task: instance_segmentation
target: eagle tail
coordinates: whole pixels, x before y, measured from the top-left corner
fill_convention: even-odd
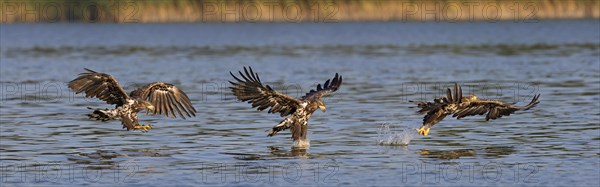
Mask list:
[[[539,98],[540,94],[536,95],[535,95],[529,104],[523,107],[522,106],[522,110],[528,110],[536,106],[539,102]]]

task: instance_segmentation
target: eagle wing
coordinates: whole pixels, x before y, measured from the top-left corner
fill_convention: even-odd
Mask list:
[[[74,90],[77,94],[85,91],[86,96],[91,98],[95,97],[107,102],[109,104],[115,104],[119,106],[123,105],[129,97],[123,89],[118,83],[114,77],[108,74],[100,73],[94,71],[86,68],[84,68],[87,72],[82,73],[75,79],[69,82],[68,87]]]
[[[423,125],[428,124],[434,125],[434,124],[438,123],[444,119],[451,112],[449,108],[454,107],[450,105],[456,105],[462,102],[461,100],[462,96],[462,90],[460,86],[455,82],[453,93],[448,87],[445,97],[437,98],[439,99],[434,99],[434,102],[424,102],[420,101],[416,103],[419,108],[421,108],[417,113],[422,114],[426,113],[423,119]]]
[[[442,97],[443,98],[435,99],[434,98],[434,102],[412,101],[408,101],[410,102],[414,102],[416,103],[418,108],[420,108],[420,110],[416,112],[419,114],[425,114],[431,111],[439,109],[445,104],[442,102],[444,98]],[[413,108],[412,106],[411,108]]]
[[[308,101],[310,101],[317,100],[338,90],[341,85],[342,81],[342,76],[338,75],[338,73],[336,73],[333,79],[333,80],[328,79],[323,85],[323,88],[320,83],[317,86],[317,90],[310,90],[306,95],[301,98],[301,100]]]
[[[189,98],[186,93],[185,93],[174,85],[162,82],[155,82],[146,85],[136,90],[131,93],[131,97],[139,98],[147,101],[151,103],[155,108],[152,114],[166,115],[168,118],[170,114],[173,118],[177,117],[176,112],[181,118],[185,119],[185,116],[190,117],[195,116],[196,110],[193,106]]]
[[[520,110],[527,110],[531,108],[536,106],[539,102],[538,100],[540,95],[534,96],[530,103],[525,106],[516,106],[499,101],[495,100],[478,100],[472,101],[468,103],[463,104],[467,104],[452,115],[458,119],[468,116],[481,115],[487,113],[486,118],[486,122],[490,119],[495,119],[500,118],[503,116],[508,116],[513,113]]]
[[[449,114],[445,113],[447,112],[441,108],[433,110],[432,110],[428,112],[427,113],[424,117],[423,120],[423,125],[429,124],[432,126],[435,124],[439,123],[441,121]]]
[[[248,68],[244,67],[244,74],[240,70],[239,73],[242,79],[238,78],[234,74],[230,72],[231,75],[237,82],[228,81],[233,85],[231,88],[234,95],[241,101],[247,101],[252,104],[252,107],[260,111],[270,107],[268,113],[280,113],[281,118],[282,117],[293,113],[300,107],[301,101],[297,99],[279,92],[273,89],[268,85],[263,85],[257,73],[254,73],[251,67]]]

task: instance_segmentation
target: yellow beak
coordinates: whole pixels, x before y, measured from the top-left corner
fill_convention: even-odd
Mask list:
[[[326,107],[324,106],[319,106],[319,109],[323,111],[324,112],[326,112]]]
[[[151,111],[154,111],[155,109],[156,108],[152,105],[148,105],[150,106],[147,106],[147,109]]]

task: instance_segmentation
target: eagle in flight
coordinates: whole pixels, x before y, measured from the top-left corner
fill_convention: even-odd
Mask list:
[[[120,119],[123,127],[129,130],[139,130],[146,132],[153,127],[150,125],[139,125],[138,120],[137,113],[145,109],[147,115],[151,112],[154,114],[163,114],[168,117],[177,118],[176,112],[182,118],[195,116],[196,111],[186,94],[174,85],[161,82],[156,82],[148,84],[132,92],[128,95],[118,83],[114,77],[108,74],[100,73],[85,68],[86,72],[82,73],[75,79],[69,82],[68,86],[78,94],[84,92],[86,97],[92,98],[95,97],[108,103],[116,105],[116,109],[97,109],[87,115],[92,119],[105,121],[116,119]]]
[[[434,102],[416,102],[417,106],[421,109],[417,112],[421,114],[426,114],[423,119],[423,123],[421,128],[417,130],[419,134],[426,136],[432,126],[441,121],[448,115],[452,114],[452,117],[459,119],[467,116],[482,115],[486,114],[486,121],[493,119],[497,119],[503,116],[508,116],[517,111],[521,110],[525,111],[534,107],[540,102],[538,100],[540,95],[535,95],[529,104],[525,106],[516,106],[502,102],[503,101],[480,99],[473,95],[463,97],[461,87],[455,83],[453,94],[449,87],[447,90],[446,96],[434,100]]]
[[[298,99],[281,93],[273,89],[268,85],[263,85],[259,77],[258,73],[254,73],[251,67],[248,68],[244,67],[244,73],[239,71],[240,78],[236,77],[233,73],[230,72],[231,76],[238,82],[229,81],[232,85],[231,89],[234,95],[241,101],[247,101],[252,104],[252,107],[260,111],[270,108],[268,113],[279,113],[281,117],[289,116],[273,127],[267,135],[272,136],[283,130],[290,129],[292,134],[292,138],[294,141],[294,147],[304,148],[309,146],[307,139],[308,120],[315,111],[319,109],[325,112],[327,107],[321,98],[338,90],[342,82],[342,77],[336,73],[332,81],[328,80],[322,85],[318,84],[316,90],[311,90],[304,96]]]

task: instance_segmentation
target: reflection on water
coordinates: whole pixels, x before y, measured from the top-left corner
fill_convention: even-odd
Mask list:
[[[505,156],[513,154],[513,153],[517,151],[511,146],[499,146],[495,147],[487,147],[484,149],[486,157],[487,156],[498,157]]]
[[[419,151],[419,154],[427,158],[449,159],[457,159],[463,157],[472,157],[476,155],[475,150],[471,149],[467,149],[449,150],[430,150],[424,149]]]
[[[293,158],[310,158],[307,152],[307,149],[299,149],[292,147],[291,150],[285,150],[279,147],[269,146],[270,150],[271,148],[270,155],[276,158],[286,158],[284,157]]]
[[[486,147],[482,149],[467,149],[445,150],[435,150],[423,149],[418,152],[420,155],[426,158],[451,159],[458,159],[464,157],[474,157],[478,155],[485,157],[500,157],[507,156],[512,154],[517,151],[513,147],[509,146],[497,146],[493,147]]]
[[[313,159],[319,157],[316,155],[312,155],[308,153],[307,149],[296,149],[298,148],[285,149],[281,147],[272,146],[268,146],[269,152],[259,153],[224,153],[222,154],[233,155],[233,159],[246,161],[257,160],[270,160],[291,159]]]
[[[600,50],[597,21],[547,21],[535,24],[502,23],[442,24],[417,23],[352,23],[328,24],[170,25],[169,30],[157,25],[2,25],[0,56],[0,154],[3,182],[18,184],[38,182],[43,185],[58,178],[53,184],[91,185],[95,184],[172,185],[264,185],[349,185],[366,184],[378,186],[403,185],[465,185],[469,186],[496,185],[570,185],[591,186],[599,183],[597,176],[590,175],[599,171],[600,126],[598,122],[600,103]],[[182,120],[140,114],[140,120],[154,124],[154,129],[147,133],[122,130],[118,121],[102,122],[87,119],[88,108],[109,108],[104,102],[74,94],[65,85],[85,68],[113,74],[127,90],[154,81],[170,82],[185,90],[199,112],[198,117]],[[297,98],[337,72],[344,76],[345,82],[337,93],[324,99],[328,109],[326,113],[316,112],[311,118],[308,137],[312,142],[309,150],[292,150],[289,130],[268,138],[264,132],[281,120],[279,116],[257,111],[245,103],[235,101],[229,92],[229,72],[249,65],[259,72],[263,81]],[[536,108],[487,123],[482,118],[447,119],[433,127],[427,137],[418,136],[414,130],[422,123],[422,115],[417,115],[410,100],[429,100],[442,94],[454,82],[462,83],[465,93],[508,102],[528,102],[534,94],[541,93],[541,102]],[[74,175],[45,175],[44,167]],[[418,177],[432,175],[441,176],[439,184]],[[495,167],[503,172],[497,179],[488,172]],[[444,170],[434,170],[425,166],[443,166]],[[442,176],[464,176],[456,181]],[[466,171],[475,173],[471,179]]]

